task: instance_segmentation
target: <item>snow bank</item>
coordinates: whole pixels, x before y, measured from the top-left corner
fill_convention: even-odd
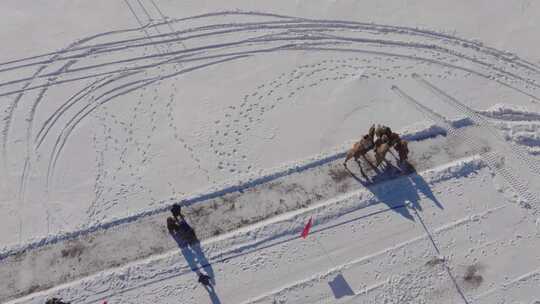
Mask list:
[[[504,133],[506,139],[524,147],[528,152],[529,154],[536,155],[540,154],[540,123],[536,122],[526,121],[500,121],[496,123],[495,122],[495,126]]]
[[[511,104],[498,103],[486,110],[478,111],[478,113],[487,116],[491,118],[498,119],[516,121],[540,121],[540,113],[533,111],[529,110],[525,107]]]
[[[402,135],[401,137],[406,140],[411,141],[418,141],[429,138],[435,137],[441,135],[446,135],[447,131],[442,127],[435,123],[428,121],[421,121],[408,126],[399,130],[398,133]],[[470,118],[466,117],[459,117],[449,121],[451,125],[455,128],[461,128],[470,126],[474,124],[474,123]]]

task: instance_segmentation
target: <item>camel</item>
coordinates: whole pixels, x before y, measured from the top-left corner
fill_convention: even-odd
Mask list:
[[[390,128],[390,127],[382,125],[377,125],[377,127],[375,129],[375,134],[379,140],[384,135],[390,136],[390,135],[392,132]]]
[[[382,161],[385,161],[385,156],[392,146],[396,150],[399,156],[399,162],[402,163],[407,161],[409,151],[408,147],[408,143],[406,140],[402,140],[397,133],[392,132],[389,137],[385,134],[380,138],[375,141],[375,145],[376,167],[378,167]]]
[[[367,135],[364,135],[362,139],[354,144],[352,148],[348,152],[343,165],[347,168],[347,162],[353,157],[360,167],[361,172],[365,177],[365,174],[358,160],[361,155],[374,169],[378,168],[383,161],[386,161],[386,155],[392,147],[395,149],[399,156],[399,162],[401,163],[407,161],[409,151],[408,148],[408,141],[402,140],[398,134],[393,132],[389,127],[382,125],[372,125]],[[375,165],[372,164],[365,156],[368,151],[373,149],[375,152]],[[375,135],[377,138],[375,141]]]
[[[408,157],[409,150],[408,147],[408,142],[404,140],[400,140],[394,147],[394,149],[398,152],[399,158],[400,163],[407,161]]]
[[[372,125],[369,130],[368,134],[364,135],[362,139],[354,144],[352,148],[348,152],[345,160],[343,164],[347,168],[347,163],[352,157],[358,163],[363,175],[364,173],[358,159],[361,155],[365,160],[365,154],[374,147],[375,125]]]
[[[400,141],[400,138],[398,134],[391,131],[390,127],[389,127],[382,125],[378,125],[376,129],[375,128],[375,133],[377,137],[378,140],[382,138],[385,134],[388,138],[389,143],[392,147],[395,145]]]
[[[375,158],[376,164],[375,162],[375,167],[379,167],[380,164],[384,161],[386,161],[385,157],[391,147],[388,136],[385,133],[381,138],[376,141],[378,141],[376,145],[375,146]]]
[[[387,135],[388,137],[388,141],[390,145],[391,146],[395,148],[395,147],[401,140],[400,136],[396,133],[393,132],[389,132],[391,133]]]

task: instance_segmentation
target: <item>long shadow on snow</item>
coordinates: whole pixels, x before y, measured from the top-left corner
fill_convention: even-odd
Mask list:
[[[275,247],[299,239],[298,235],[303,227],[299,227],[299,230],[294,232],[292,237],[288,237],[282,240],[268,244],[265,243],[281,238],[292,233],[289,231],[272,236],[274,237],[262,239],[249,245],[236,248],[225,253],[220,253],[212,258],[212,264],[215,265],[256,252]],[[349,224],[380,214],[399,208],[405,207],[403,205],[399,205],[388,209],[380,210],[330,225],[320,228],[314,227],[310,234],[311,235],[317,234],[338,227]],[[97,303],[104,300],[113,295],[119,295],[146,286],[164,281],[175,277],[179,277],[188,274],[190,270],[182,268],[176,273],[152,280],[151,280],[139,285],[124,289],[111,295],[103,296],[90,303]],[[197,273],[199,269],[210,267],[210,261],[205,264],[195,265],[196,269],[193,265],[189,265],[192,271]],[[185,240],[178,240],[179,246],[181,244],[185,244]],[[218,301],[212,304],[220,303]]]
[[[409,165],[408,175],[404,176],[400,173],[396,175],[397,168],[389,165],[369,182],[361,179],[349,170],[352,177],[370,191],[382,202],[390,208],[377,211],[320,228],[314,227],[310,234],[316,234],[390,211],[397,212],[410,220],[414,220],[406,208],[409,201],[420,210],[419,199],[419,192],[434,202],[437,207],[444,208],[433,194],[427,182],[419,175],[413,167]],[[266,243],[272,240],[281,238],[292,232],[288,231],[274,236],[269,239],[262,239],[245,247],[236,248],[226,253],[220,253],[212,258],[212,264],[218,264],[256,252],[284,244],[298,239],[299,231],[292,236],[276,242]],[[191,271],[199,274],[204,269],[212,279],[214,274],[212,266],[204,254],[197,239],[191,247],[188,243],[178,235],[173,236],[186,260]],[[121,290],[113,295],[123,294],[132,290],[188,274],[189,269],[182,269],[177,273],[171,274],[139,285]],[[214,291],[207,289],[214,304],[221,303]],[[97,299],[94,303],[104,300],[112,295],[107,295]]]
[[[192,271],[196,273],[198,279],[203,269],[210,278],[210,286],[203,286],[207,291],[213,304],[222,304],[217,294],[214,289],[215,281],[214,271],[211,264],[206,257],[203,250],[202,250],[200,242],[196,236],[189,242],[183,238],[177,233],[173,233],[172,236],[181,250],[181,252]],[[185,225],[188,225],[185,221]]]
[[[360,183],[367,189],[381,202],[385,204],[391,209],[407,219],[414,221],[414,218],[407,208],[411,208],[421,211],[422,207],[419,203],[421,199],[421,194],[433,202],[439,209],[445,209],[435,196],[431,190],[428,184],[421,175],[419,175],[411,164],[406,163],[399,169],[390,164],[386,164],[382,171],[378,171],[376,175],[369,181],[363,180],[351,172],[354,179]],[[409,173],[402,177],[403,172]]]

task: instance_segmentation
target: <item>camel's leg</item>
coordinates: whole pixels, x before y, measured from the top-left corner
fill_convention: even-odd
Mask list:
[[[367,158],[365,154],[362,155],[363,158],[372,168],[373,169],[376,171],[377,171],[377,167],[373,165],[373,163]]]
[[[357,164],[358,165],[361,170],[362,168],[362,167],[358,157],[355,157],[354,159]]]
[[[390,155],[391,153],[393,157],[397,160],[399,160],[399,158],[390,150],[389,149]]]
[[[382,161],[381,160],[377,158],[376,160],[375,167],[378,168],[379,168],[380,165]]]
[[[361,163],[358,157],[356,157],[355,160],[358,165],[359,168],[361,173],[364,178],[368,179],[368,178],[364,171]]]
[[[369,178],[365,173],[361,165],[360,166],[360,162],[357,164],[359,164],[360,172],[365,179],[368,180],[369,180]]]
[[[351,151],[349,151],[346,156],[346,158],[343,163],[343,164],[346,168],[348,166],[346,165],[349,160],[354,156],[354,153]]]
[[[387,162],[386,158],[384,156],[376,155],[376,167],[378,168],[383,161],[386,162]]]

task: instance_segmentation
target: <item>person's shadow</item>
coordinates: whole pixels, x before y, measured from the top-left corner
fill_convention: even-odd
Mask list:
[[[419,203],[421,199],[420,194],[431,200],[439,209],[445,209],[435,196],[431,190],[427,182],[419,175],[411,164],[404,162],[399,168],[388,163],[370,180],[363,180],[351,173],[355,179],[367,189],[372,192],[377,199],[402,216],[410,220],[414,221],[414,216],[410,213],[409,208],[416,210],[421,211],[422,207]]]
[[[210,286],[205,286],[203,285],[209,294],[210,298],[212,304],[222,304],[214,288],[215,282],[214,272],[212,267],[205,255],[200,243],[194,231],[187,222],[183,221],[183,231],[177,232],[172,232],[171,235],[176,242],[181,251],[181,252],[192,271],[196,273],[197,277],[204,271],[209,278],[210,276]]]
[[[205,285],[203,285],[207,292],[208,292],[210,299],[212,302],[212,304],[221,304],[221,302],[215,291],[214,286],[211,284],[207,286]]]

